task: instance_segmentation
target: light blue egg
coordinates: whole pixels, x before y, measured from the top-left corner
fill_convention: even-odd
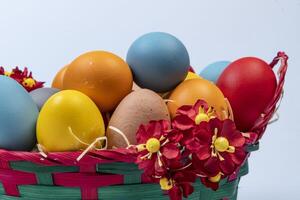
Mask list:
[[[0,76],[0,149],[28,151],[32,149],[36,143],[36,122],[39,112],[37,107],[35,103],[32,99],[27,91],[18,83],[14,80],[8,77],[4,76]]]
[[[130,47],[128,51],[126,60],[130,67],[134,75],[134,80],[137,84],[143,88],[147,88],[153,90],[157,92],[166,92],[171,90],[184,80],[188,72],[190,64],[189,55],[186,48],[181,41],[172,35],[167,33],[159,32],[153,32],[144,35],[138,38]]]
[[[230,63],[229,61],[219,61],[211,64],[204,68],[200,74],[200,76],[215,83],[216,83],[219,77],[224,70]]]

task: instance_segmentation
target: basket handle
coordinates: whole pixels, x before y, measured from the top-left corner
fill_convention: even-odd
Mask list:
[[[283,95],[283,88],[285,80],[286,70],[287,72],[288,65],[287,60],[288,62],[288,56],[283,52],[278,52],[277,55],[269,65],[272,69],[277,65],[280,60],[280,66],[277,72],[278,78],[278,83],[274,96],[272,100],[269,104],[264,111],[256,121],[250,131],[258,134],[257,140],[259,140],[263,135],[269,122],[278,109],[280,104],[279,102]]]

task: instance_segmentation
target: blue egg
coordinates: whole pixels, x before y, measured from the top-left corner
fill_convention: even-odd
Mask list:
[[[0,141],[0,149],[29,151],[33,148],[36,143],[36,122],[39,112],[37,107],[35,103],[32,99],[27,91],[18,83],[14,80],[8,77],[4,76],[0,76]]]
[[[39,110],[39,112],[45,103],[51,96],[60,91],[59,89],[53,88],[40,88],[35,90],[34,89],[31,93],[30,91],[30,95],[36,104]]]
[[[190,64],[189,55],[185,47],[182,42],[172,35],[167,33],[159,32],[153,32],[144,35],[138,38],[130,47],[128,51],[126,60],[130,67],[134,75],[134,80],[139,86],[143,88],[147,88],[153,90],[157,92],[166,92],[171,90],[184,80],[188,72]]]
[[[216,83],[219,77],[224,70],[230,63],[229,61],[219,61],[211,64],[204,68],[200,74],[200,76],[215,83]]]

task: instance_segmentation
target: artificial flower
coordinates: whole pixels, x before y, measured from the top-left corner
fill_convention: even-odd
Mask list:
[[[199,124],[203,121],[208,121],[213,118],[217,117],[217,115],[214,109],[208,105],[205,101],[201,100],[199,100],[193,105],[185,105],[178,108],[175,118],[173,119],[172,126],[173,128],[184,131],[190,129]]]
[[[196,176],[193,172],[189,171],[177,171],[171,174],[173,175],[169,177],[165,177],[161,178],[159,182],[162,189],[163,190],[167,191],[171,200],[182,200],[182,196],[186,198],[191,194],[193,193],[194,189],[192,185],[195,181],[196,180]]]
[[[14,68],[11,72],[7,71],[2,67],[0,67],[0,75],[4,75],[9,77],[15,80],[20,84],[29,92],[30,92],[36,89],[43,87],[44,82],[36,81],[32,76],[32,72],[28,72],[28,69],[25,67],[23,71],[18,68],[19,67]]]
[[[18,82],[29,92],[30,92],[36,89],[43,87],[44,82],[40,82],[35,80],[32,75],[32,72],[29,72],[27,68],[25,67],[23,71],[17,67],[12,70],[12,71],[9,75],[10,77],[14,79]]]
[[[166,165],[167,161],[172,159],[179,160],[180,150],[177,144],[173,141],[168,139],[167,135],[170,131],[170,123],[164,119],[159,121],[150,121],[149,124],[140,126],[137,132],[137,143],[140,144],[136,146],[138,153],[137,159],[137,163],[140,169],[143,169],[145,173],[151,176],[159,176],[164,175],[168,168]]]
[[[217,118],[213,118],[208,122],[203,122],[198,125],[193,129],[191,139],[187,141],[186,146],[192,153],[192,162],[195,169],[202,177],[207,177],[205,180],[208,180],[213,183],[218,183],[222,178],[227,176],[233,173],[238,167],[242,165],[244,161],[247,156],[245,149],[245,139],[242,134],[236,128],[234,122],[228,119],[222,121]],[[216,190],[215,184],[213,187],[205,182],[203,183]],[[202,178],[202,182],[204,179]]]

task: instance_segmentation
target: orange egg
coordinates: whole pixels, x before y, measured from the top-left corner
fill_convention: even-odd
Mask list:
[[[133,80],[131,71],[127,63],[121,58],[116,55],[109,52],[103,51],[93,51],[81,55],[78,57],[70,64],[65,73],[64,79],[63,81],[64,89],[74,89],[83,92],[93,100],[102,112],[112,111],[124,97],[132,91]]]
[[[68,66],[67,64],[66,66],[65,66],[61,69],[60,70],[56,75],[52,83],[52,88],[63,89],[63,80],[65,72]]]
[[[175,117],[177,109],[181,106],[186,105],[194,105],[197,100],[201,99],[207,101],[208,105],[213,107],[220,116],[223,116],[228,114],[228,109],[226,101],[223,94],[218,87],[211,82],[204,79],[190,79],[192,80],[187,80],[183,82],[176,87],[171,94],[169,98],[168,107],[171,117]]]

